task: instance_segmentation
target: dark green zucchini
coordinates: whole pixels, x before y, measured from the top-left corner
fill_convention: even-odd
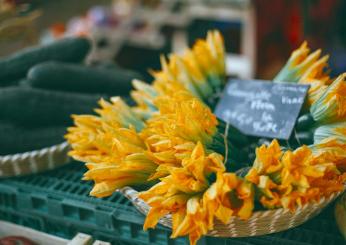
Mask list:
[[[41,46],[31,47],[20,51],[4,59],[0,60],[0,85],[5,85],[21,78],[25,77],[28,70],[33,66],[40,63],[53,60],[55,61],[72,62],[80,62],[84,60],[90,49],[91,45],[87,39],[83,38],[66,38],[47,45]]]
[[[108,69],[123,69],[120,66],[115,63],[111,61],[100,61],[96,63],[92,63],[91,66],[95,68]]]
[[[287,141],[283,141],[285,140],[280,141],[280,145],[286,146],[292,150],[293,150],[303,145],[309,145],[313,143],[313,139],[314,133],[313,135],[313,130],[308,130],[306,131],[293,131],[291,136],[289,140]]]
[[[66,93],[21,87],[8,87],[6,88],[0,89],[0,120],[10,121],[22,125],[32,125],[38,127],[44,125],[70,125],[72,121],[71,118],[71,114],[89,114],[93,112],[93,108],[97,107],[97,102],[101,96],[93,95],[86,95],[75,93]]]
[[[312,131],[313,130],[308,130],[310,131],[298,132],[297,132],[295,136],[293,132],[293,137],[297,138],[297,140],[298,140],[300,144],[308,145],[313,144],[314,134]]]
[[[32,87],[55,90],[91,93],[102,93],[112,95],[119,95],[128,94],[131,89],[131,82],[134,78],[141,79],[141,76],[135,72],[118,69],[94,68],[76,64],[70,64],[59,62],[44,62],[46,63],[39,64],[31,68],[28,73],[27,79]]]
[[[26,128],[7,123],[1,122],[0,125],[0,133],[1,137],[0,144],[0,155],[12,154],[35,150],[61,143],[65,140],[63,137],[66,132],[66,128],[62,126],[58,127],[31,128]]]
[[[297,120],[295,127],[298,130],[304,130],[312,128],[314,126],[315,122],[310,112],[299,117]]]

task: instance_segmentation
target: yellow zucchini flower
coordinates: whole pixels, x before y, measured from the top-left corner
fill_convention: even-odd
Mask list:
[[[86,115],[74,116],[75,126],[68,129],[68,133],[65,137],[73,148],[69,153],[74,159],[85,162],[88,169],[84,176],[84,180],[93,180],[95,184],[90,194],[97,197],[102,197],[110,195],[117,189],[125,186],[146,185],[151,183],[148,179],[155,173],[157,166],[151,159],[147,152],[147,148],[144,141],[140,137],[136,130],[140,129],[144,126],[144,122],[140,120],[120,98],[116,97],[111,99],[111,103],[102,100],[100,101],[101,109],[95,109],[99,116]]]
[[[190,50],[187,50],[182,57],[178,57],[177,60],[179,62],[181,69],[180,67],[180,72],[183,72],[187,78],[191,81],[200,96],[205,99],[214,94],[213,87],[209,84],[207,79],[207,75],[202,71],[201,70],[194,53]]]
[[[325,161],[333,162],[337,167],[340,171],[345,172],[346,170],[346,142],[340,140],[336,137],[329,137],[309,147],[311,148],[313,153],[316,157],[321,159],[325,159]]]
[[[102,99],[100,101],[101,109],[95,109],[99,116],[87,115],[74,115],[73,118],[75,123],[75,127],[70,127],[65,137],[72,147],[71,156],[80,161],[97,163],[102,162],[114,162],[129,154],[137,152],[142,152],[146,149],[144,141],[138,135],[134,126],[137,125],[138,129],[144,127],[144,122],[139,119],[134,115],[129,107],[118,97],[111,98],[112,103],[107,102]]]
[[[145,185],[151,184],[148,180],[149,176],[155,171],[157,165],[150,160],[144,153],[134,153],[127,156],[115,163],[87,163],[86,166],[89,170],[84,174],[83,180],[92,180],[96,183],[90,193],[90,195],[98,197],[103,197],[111,195],[115,190],[126,186]]]
[[[147,126],[140,134],[145,143],[152,158],[158,165],[180,166],[183,157],[190,154],[196,143],[200,141],[205,146],[209,145],[213,142],[213,138],[217,131],[217,120],[208,107],[199,100],[184,92],[179,92],[171,97],[167,96],[161,96],[154,102],[160,112],[147,121]],[[165,168],[162,167],[158,170],[165,172]],[[156,176],[162,176],[161,174]]]
[[[298,82],[299,83],[304,84],[308,84],[312,83],[316,81],[319,81],[326,85],[330,84],[330,76],[329,78],[327,67],[328,69],[328,63],[329,55],[325,55],[316,61],[303,73]]]
[[[285,65],[278,74],[273,80],[275,82],[288,82],[297,83],[303,75],[311,66],[315,64],[319,58],[321,54],[321,50],[318,50],[310,54],[310,50],[308,47],[307,42],[304,42],[297,50],[293,51],[289,59]]]
[[[157,118],[153,118],[153,122],[157,120],[160,121],[166,125],[165,132],[170,135],[180,137],[189,141],[195,142],[200,141],[206,144],[210,143],[214,134],[215,134],[217,130],[216,127],[218,123],[215,116],[208,107],[204,105],[201,101],[195,98],[190,98],[182,100],[173,98],[165,97],[158,101],[158,107],[160,111],[160,116]],[[165,111],[166,107],[169,103],[171,111]]]
[[[172,233],[172,238],[189,235],[190,244],[196,244],[198,240],[202,235],[206,235],[214,226],[215,219],[217,219],[226,224],[227,224],[232,216],[238,216],[243,219],[247,219],[251,216],[254,206],[254,191],[251,183],[240,180],[235,174],[218,172],[216,182],[211,185],[204,193],[193,196],[186,202],[186,208],[184,207],[172,215],[173,220]]]
[[[328,85],[326,85],[321,81],[316,80],[316,81],[310,83],[310,88],[309,88],[307,97],[305,102],[304,107],[307,110],[309,110],[312,104],[316,102],[323,94],[327,89],[328,87]]]
[[[168,176],[161,178],[159,183],[155,185],[150,189],[140,193],[139,197],[146,201],[151,207],[146,219],[144,229],[155,227],[161,217],[167,214],[171,214],[173,221],[172,237],[175,237],[189,234],[192,245],[202,235],[207,233],[209,225],[206,222],[207,216],[205,204],[204,206],[202,195],[210,186],[209,179],[213,174],[216,175],[225,171],[222,156],[216,153],[211,153],[207,154],[202,144],[198,142],[190,155],[182,160],[181,167],[168,167]]]
[[[343,143],[346,143],[346,122],[340,122],[336,123],[328,124],[320,126],[315,130],[314,135],[314,143],[317,144],[328,138],[334,138]]]
[[[213,105],[211,98],[215,93],[221,91],[226,82],[224,48],[223,38],[217,30],[208,32],[206,40],[198,40],[192,49],[188,49],[181,55],[173,54],[169,55],[167,60],[163,55],[160,59],[161,65],[161,71],[151,71],[154,80],[152,85],[147,85],[139,84],[137,80],[134,84],[136,90],[130,94],[139,105],[133,110],[145,119],[149,119],[155,110],[154,103],[155,96],[164,95],[169,96],[179,91],[184,91],[188,92],[195,97],[209,104]],[[148,86],[151,86],[150,90]]]
[[[68,128],[68,132],[65,137],[72,147],[72,149],[69,154],[74,158],[79,161],[99,163],[100,162],[114,162],[126,155],[135,152],[141,152],[145,150],[145,144],[139,137],[133,128],[128,129],[126,128],[121,128],[116,124],[103,122],[102,118],[89,115],[81,115],[77,116],[73,116],[76,126]]]
[[[327,155],[315,155],[313,151],[309,147],[303,146],[294,152],[296,158],[291,159],[291,161],[296,161],[296,166],[290,171],[292,176],[293,181],[292,183],[294,188],[299,194],[299,202],[304,204],[312,200],[317,200],[321,197],[330,195],[332,192],[341,191],[343,188],[344,179],[340,178],[340,173],[337,168],[337,163],[332,161]],[[327,183],[331,184],[328,187],[324,186],[323,187],[323,183]],[[303,158],[301,155],[305,155]],[[300,159],[304,158],[304,160]]]
[[[311,105],[310,111],[315,121],[321,124],[334,122],[341,121],[346,119],[346,72],[334,80],[332,84],[327,87],[326,91]]]
[[[127,128],[133,127],[135,128],[137,132],[141,131],[145,126],[144,122],[139,118],[123,100],[119,97],[113,97],[110,99],[111,103],[108,102],[102,99],[99,102],[101,109],[96,109],[95,111],[102,117],[103,121],[107,122],[116,123],[122,127]]]
[[[332,141],[324,143],[324,146],[320,145],[316,146],[302,146],[294,151],[289,150],[282,152],[278,143],[274,140],[269,146],[261,146],[256,151],[256,159],[253,166],[245,177],[248,181],[256,185],[256,189],[258,192],[260,203],[265,207],[270,209],[283,207],[292,210],[312,200],[317,200],[321,197],[343,189],[343,180],[338,169],[338,163],[341,159],[335,156],[341,152],[339,147],[335,152],[326,151],[326,147],[331,145],[335,147],[336,142]],[[329,187],[326,186],[329,182]]]
[[[236,176],[234,173],[225,173],[225,168],[222,156],[214,152],[207,154],[201,142],[198,142],[190,155],[182,160],[181,167],[168,167],[168,175],[160,180],[160,182],[147,191],[141,192],[139,196],[151,206],[151,208],[147,216],[144,227],[146,229],[155,227],[160,218],[168,214],[172,216],[172,238],[188,235],[190,239],[190,244],[196,244],[197,240],[203,235],[207,234],[214,226],[214,222],[215,218],[225,223],[229,222],[231,216],[238,216],[243,219],[247,219],[251,216],[254,206],[254,191],[253,184]],[[212,180],[215,175],[217,180]]]
[[[202,199],[199,195],[191,197],[187,202],[185,207],[181,210],[185,213],[179,212],[175,213],[177,214],[172,215],[174,223],[174,229],[172,228],[172,233],[171,238],[175,238],[181,236],[189,235],[190,245],[195,245],[200,237],[208,232],[208,225],[206,221],[207,214],[207,210],[203,206]]]
[[[256,158],[253,165],[249,171],[245,178],[249,181],[255,184],[258,184],[260,180],[260,176],[263,175],[267,175],[274,174],[281,170],[282,169],[282,165],[280,160],[283,153],[277,140],[273,140],[269,146],[263,145],[260,147],[256,149]]]
[[[251,216],[254,206],[254,191],[252,183],[241,179],[233,173],[218,173],[216,181],[212,184],[204,194],[203,198],[204,202],[207,207],[209,217],[208,218],[210,225],[209,229],[213,229],[213,222],[214,218],[216,218],[225,224],[227,224],[232,216],[238,216],[243,219],[247,219]]]
[[[192,49],[196,61],[200,68],[205,74],[207,78],[209,83],[215,90],[219,92],[225,82],[225,53],[223,39],[221,35],[218,31],[210,31],[207,35],[207,41],[202,40],[198,40]]]
[[[317,199],[325,194],[324,190],[317,188],[314,184],[316,180],[325,178],[328,173],[332,172],[337,173],[336,167],[334,163],[317,158],[313,155],[311,149],[306,146],[302,146],[293,152],[287,151],[282,158],[283,168],[281,175],[281,185],[277,188],[280,190],[281,198],[281,204],[284,208],[295,209],[296,205],[300,206],[312,200],[316,200]]]
[[[308,68],[300,78],[298,82],[298,83],[302,84],[306,84],[310,85],[307,98],[306,105],[309,108],[324,92],[327,88],[331,81],[330,77],[329,77],[327,69],[328,65],[327,63],[329,56],[325,55]]]
[[[150,85],[138,80],[134,80],[132,83],[135,89],[131,92],[131,96],[137,104],[137,105],[131,108],[134,113],[140,118],[144,120],[150,119],[153,115],[158,114],[158,110],[155,104],[157,97],[164,96],[170,96],[179,91],[184,91],[185,93],[189,93],[182,84],[176,81],[166,79],[165,76],[160,75],[160,79],[158,78],[154,81],[152,85]],[[161,74],[163,72],[158,72]],[[192,94],[189,96],[193,96]],[[156,76],[159,77],[159,75]]]
[[[144,120],[146,120],[152,117],[152,116],[157,110],[153,102],[156,97],[158,93],[152,86],[142,81],[134,79],[132,82],[133,87],[137,90],[134,90],[130,92],[131,96],[136,103],[137,104],[136,106],[131,108],[134,113],[140,118]]]
[[[158,74],[166,77],[165,81],[166,80],[171,81],[177,81],[181,83],[186,90],[187,90],[196,97],[202,100],[203,100],[203,97],[198,93],[197,89],[194,85],[189,75],[186,71],[183,63],[180,59],[176,54],[171,54],[168,60],[163,56],[161,56],[160,62],[161,60],[162,73]],[[154,77],[155,79],[160,80],[160,77]]]
[[[302,84],[306,84],[310,85],[306,102],[305,103],[305,108],[309,108],[323,93],[331,82],[329,75],[328,64],[329,55],[326,55],[320,58],[321,50],[318,50],[310,54],[310,50],[307,45],[307,42],[304,42],[298,49],[292,52],[291,56],[286,64],[276,77],[274,78],[273,82],[289,82]]]

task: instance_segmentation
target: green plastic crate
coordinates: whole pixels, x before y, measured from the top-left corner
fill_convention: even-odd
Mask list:
[[[119,193],[115,193],[109,197],[100,199],[91,197],[88,194],[91,188],[91,182],[80,181],[85,169],[81,163],[73,163],[59,169],[38,175],[0,180],[0,219],[5,220],[29,227],[48,233],[70,239],[78,232],[90,234],[96,239],[111,242],[112,244],[173,245],[188,244],[187,238],[170,239],[170,230],[159,225],[155,230],[143,231],[144,216],[137,211],[126,198]],[[241,238],[231,238],[225,239],[221,238],[205,237],[200,240],[199,245],[266,245],[270,244],[281,245],[335,245],[346,244],[337,229],[333,216],[333,206],[331,206],[317,217],[298,227],[287,231],[264,236]]]

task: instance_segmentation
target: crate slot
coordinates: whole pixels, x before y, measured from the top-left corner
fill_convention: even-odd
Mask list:
[[[79,219],[79,209],[76,207],[69,205],[63,204],[62,207],[64,216],[67,216],[65,217],[70,218]]]
[[[38,210],[47,212],[48,210],[47,204],[47,200],[43,198],[36,197],[32,197],[32,204],[34,209],[38,209]]]
[[[87,221],[85,222],[95,223],[96,219],[95,216],[95,212],[93,210],[83,209],[81,208],[79,211],[79,216],[81,221]]]
[[[0,206],[3,206],[16,207],[16,202],[15,195],[7,193],[0,193]]]

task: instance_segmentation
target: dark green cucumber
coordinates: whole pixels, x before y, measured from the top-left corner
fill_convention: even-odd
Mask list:
[[[92,64],[90,65],[95,68],[106,69],[121,69],[120,66],[115,63],[111,61],[100,61],[100,62]]]
[[[8,121],[23,125],[31,125],[35,126],[50,125],[71,125],[71,114],[89,114],[93,112],[93,108],[97,107],[97,102],[101,96],[93,95],[86,95],[75,93],[66,93],[42,90],[22,87],[9,87],[0,89],[0,120]]]
[[[315,122],[310,112],[299,117],[297,120],[295,127],[298,130],[304,130],[312,128]]]
[[[44,62],[46,63],[39,64],[31,68],[28,73],[27,79],[32,87],[54,90],[69,91],[89,93],[101,93],[113,95],[117,95],[128,94],[132,87],[131,82],[134,78],[141,79],[140,75],[134,72],[118,69],[94,68],[76,64],[70,64],[58,62]]]
[[[292,136],[296,138],[298,139],[296,140],[298,140],[300,144],[308,145],[313,144],[314,134],[313,132],[309,130],[310,131],[299,132],[295,133],[297,134]]]
[[[73,62],[79,62],[83,61],[86,56],[91,48],[91,44],[87,39],[83,38],[66,38],[47,45],[41,46],[31,47],[18,52],[13,55],[6,58],[0,60],[0,85],[7,85],[5,84],[19,79],[25,77],[28,70],[33,66],[42,62],[54,60],[54,61]]]
[[[66,132],[66,128],[62,126],[58,127],[48,127],[32,129],[33,128],[26,128],[7,123],[2,122],[0,125],[0,133],[1,137],[0,144],[0,155],[12,154],[35,150],[61,143],[65,140],[63,137]]]
[[[314,133],[313,135],[313,130],[308,130],[306,131],[296,131],[292,132],[292,134],[289,140],[287,141],[280,141],[280,145],[285,145],[292,150],[293,150],[301,146],[302,145],[309,145],[313,143],[313,139]]]

